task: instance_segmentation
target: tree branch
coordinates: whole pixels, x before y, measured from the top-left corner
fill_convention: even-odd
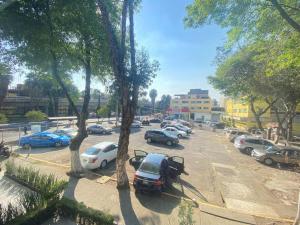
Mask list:
[[[277,9],[283,19],[285,19],[288,23],[289,24],[298,32],[300,33],[300,24],[296,22],[293,18],[291,18],[278,2],[277,0],[271,0],[272,5]]]

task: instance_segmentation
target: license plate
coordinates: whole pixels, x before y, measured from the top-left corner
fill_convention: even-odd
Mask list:
[[[148,181],[144,180],[143,179],[143,184],[149,185],[148,184],[150,183]]]

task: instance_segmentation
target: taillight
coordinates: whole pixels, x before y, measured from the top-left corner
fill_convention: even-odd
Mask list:
[[[241,139],[240,142],[240,144],[245,144],[245,140],[243,139]]]
[[[90,158],[89,161],[91,163],[95,163],[97,159],[98,158]]]
[[[159,186],[163,185],[162,184],[161,180],[155,180],[154,183],[154,185]]]

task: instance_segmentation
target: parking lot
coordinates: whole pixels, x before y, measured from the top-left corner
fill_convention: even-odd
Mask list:
[[[170,156],[176,155],[184,157],[185,161],[185,169],[188,174],[181,175],[181,182],[183,189],[175,185],[179,191],[184,191],[186,196],[205,202],[228,208],[237,211],[246,213],[276,217],[293,218],[296,213],[298,192],[300,187],[300,173],[284,168],[269,167],[258,162],[249,156],[241,153],[234,148],[233,144],[229,142],[221,131],[213,132],[209,130],[203,130],[196,127],[191,135],[187,138],[180,139],[179,145],[172,147],[155,143],[148,144],[144,138],[146,129],[159,128],[159,124],[153,124],[153,125],[140,128],[133,128],[130,138],[129,154],[131,158],[134,155],[133,150],[143,150],[149,152],[155,152],[164,153]],[[61,165],[64,167],[70,166],[70,156],[68,147],[63,148],[45,148],[41,149],[35,148],[30,151],[30,156],[34,158]],[[118,133],[117,131],[110,135],[90,135],[83,143],[80,150],[82,152],[89,147],[97,143],[104,141],[109,141],[118,142]],[[99,169],[94,172],[115,178],[115,163],[111,162],[106,169]],[[128,176],[132,182],[134,173],[134,169],[128,164]],[[26,155],[29,150],[18,150],[19,153]],[[55,167],[55,165],[48,164]]]

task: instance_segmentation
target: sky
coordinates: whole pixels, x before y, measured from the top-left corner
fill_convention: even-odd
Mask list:
[[[186,28],[184,26],[183,20],[186,14],[185,7],[193,1],[190,0],[144,0],[140,12],[136,15],[135,28],[137,41],[139,45],[145,47],[149,52],[152,59],[157,59],[160,63],[160,70],[149,90],[153,88],[157,89],[159,97],[164,94],[183,94],[188,92],[192,88],[209,89],[211,97],[219,99],[219,93],[208,84],[207,77],[214,74],[216,67],[214,64],[214,59],[216,55],[216,48],[223,45],[226,39],[226,31],[215,25],[204,26],[196,29]]]
[[[157,76],[148,90],[149,92],[152,88],[157,89],[158,95],[158,100],[164,94],[170,94],[170,95],[187,93],[190,89],[195,88],[208,89],[211,97],[219,99],[220,94],[208,84],[207,77],[214,74],[216,67],[214,63],[214,59],[216,55],[216,48],[223,45],[226,39],[226,31],[215,25],[206,25],[196,29],[184,27],[183,20],[186,14],[185,7],[193,1],[191,0],[143,0],[142,5],[139,11],[135,16],[135,31],[138,48],[145,48],[149,53],[151,58],[159,61],[160,67]],[[76,85],[82,90],[84,89],[84,81],[81,75],[76,74],[73,78]],[[96,88],[105,91],[104,86],[100,82],[94,81],[91,88]],[[25,77],[20,75],[16,75],[13,84],[19,83],[23,81]]]

